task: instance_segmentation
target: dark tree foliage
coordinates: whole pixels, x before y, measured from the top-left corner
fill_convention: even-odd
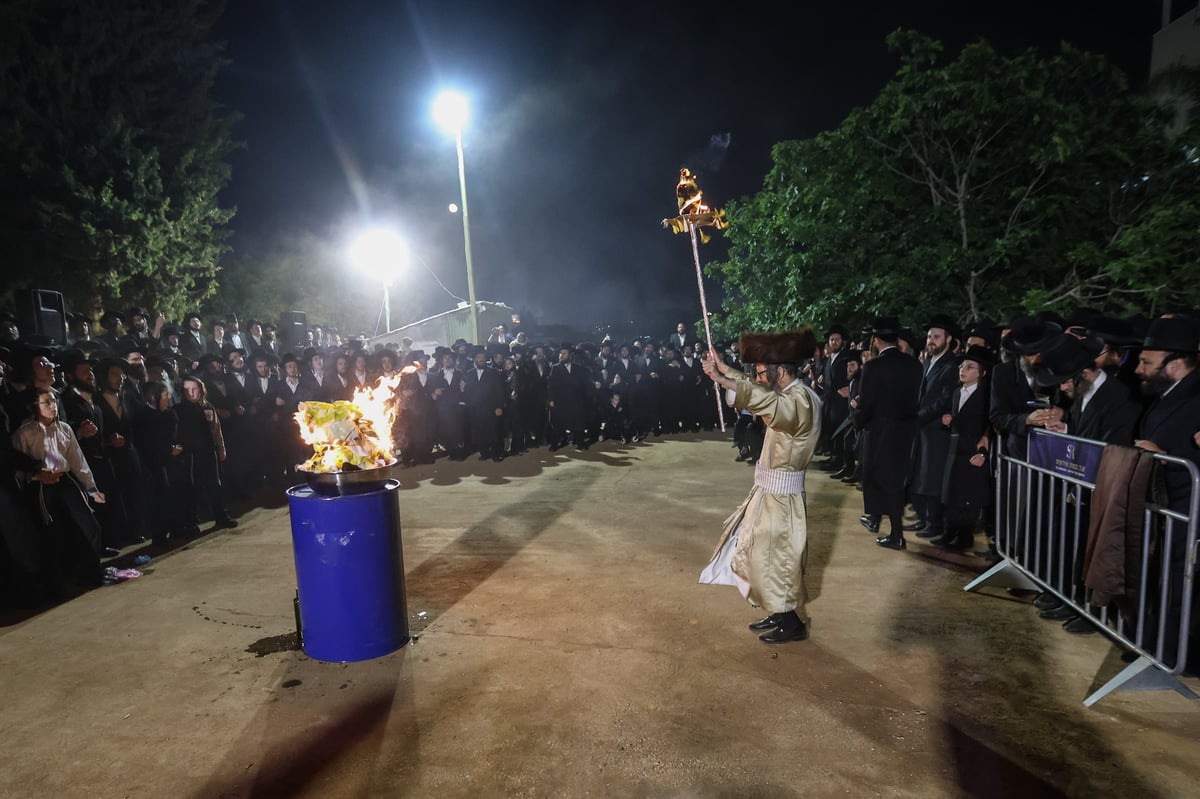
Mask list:
[[[6,261],[7,291],[34,286],[63,290],[69,306],[83,312],[142,303],[177,318],[213,293],[233,209],[221,207],[218,196],[231,177],[226,158],[236,145],[230,134],[237,115],[217,106],[210,96],[214,80],[224,62],[211,30],[221,8],[199,0],[159,0],[153,3],[128,3],[115,0],[4,0],[0,46],[0,236]]]
[[[731,257],[709,269],[724,280],[727,299],[720,322],[721,332],[869,319],[874,313],[895,313],[916,326],[934,312],[948,312],[967,320],[1049,308],[1065,312],[1083,306],[1145,312],[1200,300],[1195,274],[1200,246],[1200,176],[1195,156],[1196,129],[1168,130],[1168,115],[1157,101],[1130,92],[1122,75],[1103,59],[1067,46],[1048,59],[1030,51],[1005,58],[983,42],[967,46],[954,60],[943,63],[940,43],[915,33],[898,31],[887,40],[903,65],[870,106],[853,111],[838,128],[808,140],[779,143],[761,193],[729,206]]]

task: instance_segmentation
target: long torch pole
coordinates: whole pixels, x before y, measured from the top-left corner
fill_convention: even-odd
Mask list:
[[[699,256],[697,234],[695,224],[689,219],[688,225],[691,241],[702,313],[706,337],[707,348],[712,352],[712,339],[708,312]],[[724,408],[720,387],[714,383],[714,389],[717,408],[717,414],[721,432],[725,433],[726,429],[724,419]]]

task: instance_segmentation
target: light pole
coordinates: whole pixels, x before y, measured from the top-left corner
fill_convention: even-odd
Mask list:
[[[472,343],[480,344],[478,316],[473,276],[473,268],[465,172],[465,165],[462,138],[462,129],[466,122],[468,114],[468,107],[466,98],[455,92],[447,91],[439,94],[435,101],[433,110],[435,119],[443,129],[454,133],[457,153],[464,236],[464,242],[472,338]]]
[[[390,286],[395,275],[407,262],[407,247],[398,234],[391,230],[377,227],[362,234],[351,245],[350,258],[357,268],[381,282],[383,287],[383,304],[385,332],[391,332],[390,305]]]

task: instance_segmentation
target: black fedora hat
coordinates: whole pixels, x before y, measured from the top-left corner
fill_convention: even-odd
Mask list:
[[[59,359],[59,363],[65,372],[71,372],[78,366],[86,363],[94,366],[99,363],[100,357],[96,352],[89,351],[77,348],[73,348],[64,352]]]
[[[933,314],[929,319],[924,326],[925,331],[935,328],[943,329],[950,336],[957,340],[961,338],[961,328],[957,320],[947,314]]]
[[[844,340],[849,338],[849,333],[847,328],[843,325],[839,323],[834,323],[829,326],[825,334],[825,339],[827,339],[833,335],[840,335]]]
[[[136,306],[131,308],[128,314],[128,318],[131,320],[135,317],[139,316],[149,319],[149,314],[145,308],[140,306]]]
[[[1040,387],[1055,386],[1077,376],[1086,368],[1095,368],[1095,359],[1103,347],[1103,342],[1093,336],[1081,339],[1069,334],[1059,334],[1041,352],[1041,363],[1035,375],[1035,383]]]
[[[911,328],[905,327],[900,330],[898,336],[899,340],[903,340],[915,354],[921,351],[920,339]],[[877,335],[883,338],[883,333],[877,333]]]
[[[882,334],[898,335],[902,328],[898,317],[893,315],[886,315],[882,316],[875,316],[871,321],[867,331],[875,335]]]
[[[1109,346],[1115,348],[1141,345],[1141,339],[1136,335],[1132,324],[1127,320],[1108,314],[1095,314],[1088,319],[1085,326],[1089,334],[1096,336]]]
[[[117,355],[125,355],[136,352],[145,355],[148,351],[148,347],[139,343],[133,338],[128,336],[119,340],[116,346],[111,349]]]
[[[960,362],[968,360],[978,363],[984,369],[990,369],[994,363],[995,357],[991,349],[985,346],[977,345],[970,345],[960,356]]]
[[[114,367],[119,368],[124,372],[128,370],[129,364],[122,359],[109,356],[104,356],[98,360],[95,369],[98,376],[106,374],[108,370]]]
[[[1143,350],[1153,350],[1196,354],[1200,348],[1200,327],[1195,320],[1184,316],[1154,318],[1150,323],[1142,345]]]
[[[985,317],[981,317],[975,321],[971,327],[965,332],[964,340],[971,338],[978,338],[983,340],[988,348],[994,351],[999,347],[1000,341],[1000,327],[992,319]]]
[[[100,317],[99,324],[107,330],[118,323],[124,324],[125,320],[125,316],[121,313],[117,311],[107,311]]]
[[[219,355],[212,353],[208,353],[206,352],[200,356],[197,360],[200,366],[203,367],[212,362],[220,363],[224,364],[224,359]]]
[[[1041,318],[1030,316],[1018,316],[1009,324],[1009,332],[1002,338],[1001,343],[1002,348],[1019,354],[1032,355],[1040,352],[1061,333],[1061,328],[1058,324]]]
[[[91,339],[78,341],[72,346],[77,349],[94,353],[106,353],[110,350],[103,341]]]

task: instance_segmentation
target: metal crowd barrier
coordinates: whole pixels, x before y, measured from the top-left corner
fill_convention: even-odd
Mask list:
[[[999,453],[995,485],[996,547],[1002,560],[963,588],[968,592],[989,585],[1049,592],[1095,626],[1097,630],[1137,655],[1137,659],[1083,700],[1089,707],[1115,690],[1173,690],[1190,699],[1200,698],[1178,679],[1187,664],[1197,556],[1198,522],[1200,515],[1200,471],[1189,461],[1156,453],[1154,460],[1186,467],[1192,484],[1187,516],[1148,500],[1144,513],[1138,569],[1139,586],[1135,606],[1123,613],[1089,605],[1081,574],[1087,535],[1087,517],[1078,511],[1088,506],[1095,486],[1093,465],[1098,465],[1105,443],[1037,430],[1031,432],[1029,462]]]

